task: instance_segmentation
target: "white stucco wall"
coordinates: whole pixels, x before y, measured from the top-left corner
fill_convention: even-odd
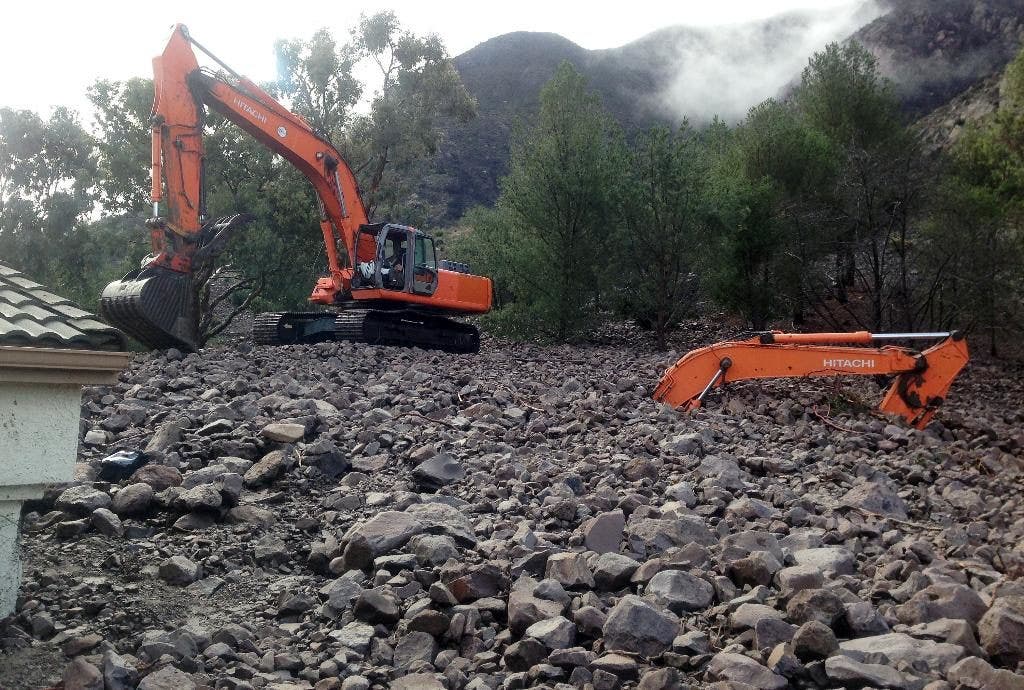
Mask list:
[[[81,384],[56,384],[0,382],[0,501],[41,496],[42,484],[67,482],[72,480],[77,451],[81,397]]]
[[[77,453],[81,396],[81,384],[57,384],[8,382],[0,381],[0,618],[14,611],[21,575],[21,566],[18,549],[19,518],[22,501],[42,496],[46,484],[72,481]]]
[[[19,519],[21,507],[21,501],[0,501],[0,618],[14,611],[21,577],[21,566],[18,548]]]

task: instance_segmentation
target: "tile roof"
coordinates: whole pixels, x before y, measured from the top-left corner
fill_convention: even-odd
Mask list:
[[[52,293],[45,287],[28,279],[18,271],[0,263],[0,346],[14,346],[123,351],[128,349],[125,335],[68,300]]]

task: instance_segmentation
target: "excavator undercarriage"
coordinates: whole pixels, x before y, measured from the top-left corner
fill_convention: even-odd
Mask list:
[[[335,340],[384,345],[413,346],[428,349],[436,349],[454,353],[476,353],[479,349],[480,339],[478,329],[474,326],[440,316],[425,314],[403,309],[390,310],[349,307],[336,312],[321,311],[305,312],[272,312],[258,315],[253,326],[253,339],[256,344],[277,345],[321,342]]]

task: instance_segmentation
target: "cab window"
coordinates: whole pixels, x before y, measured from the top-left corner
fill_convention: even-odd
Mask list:
[[[418,267],[422,266],[436,270],[436,260],[433,239],[419,235],[416,237],[415,250],[415,265]]]

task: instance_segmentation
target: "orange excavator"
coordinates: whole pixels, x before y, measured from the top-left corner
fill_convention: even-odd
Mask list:
[[[959,332],[873,334],[868,332],[800,334],[772,331],[745,340],[721,342],[689,352],[665,372],[654,393],[654,399],[685,410],[697,409],[711,390],[732,381],[788,377],[811,377],[849,375],[894,375],[895,379],[879,406],[882,411],[903,417],[907,423],[923,430],[943,401],[954,379],[970,359],[966,341]],[[942,340],[922,352],[895,345],[870,346],[879,342],[923,340]]]
[[[190,36],[185,26],[176,25],[164,52],[154,59],[154,101],[152,113],[152,188],[153,218],[148,221],[153,251],[140,269],[107,286],[101,295],[100,312],[111,322],[152,348],[175,347],[193,352],[199,345],[197,301],[192,283],[195,267],[223,250],[231,234],[245,223],[240,216],[213,220],[208,218],[204,192],[203,106],[212,108],[297,168],[313,185],[317,197],[329,275],[319,278],[309,299],[322,311],[262,314],[255,319],[253,334],[257,344],[282,344],[339,339],[434,348],[457,352],[477,352],[479,345],[479,330],[449,317],[487,313],[492,306],[492,284],[488,278],[471,274],[464,264],[437,261],[432,237],[414,228],[396,223],[369,223],[352,170],[327,138],[248,79],[234,72]],[[215,61],[224,71],[216,73],[199,67],[193,46]],[[165,201],[166,216],[160,217],[160,201]]]

